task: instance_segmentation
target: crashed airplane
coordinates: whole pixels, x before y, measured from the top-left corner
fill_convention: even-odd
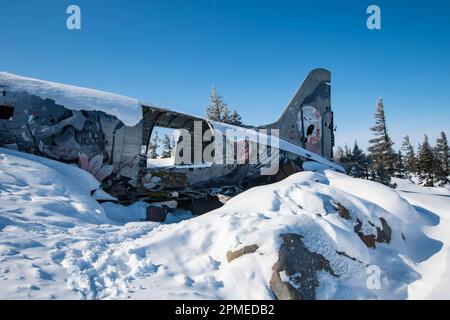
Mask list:
[[[235,126],[170,110],[124,96],[28,78],[0,72],[0,146],[7,147],[68,163],[78,164],[82,168],[91,172],[102,184],[103,189],[120,201],[135,201],[139,199],[154,203],[166,203],[171,201],[188,207],[193,200],[215,197],[223,203],[228,198],[250,187],[280,180],[295,172],[308,169],[308,164],[316,162],[338,171],[345,171],[340,165],[332,161],[334,138],[333,114],[330,102],[330,71],[323,69],[315,69],[310,73],[276,122],[261,126]],[[169,161],[148,158],[148,152],[151,137],[156,128],[166,128],[178,132],[173,158]]]

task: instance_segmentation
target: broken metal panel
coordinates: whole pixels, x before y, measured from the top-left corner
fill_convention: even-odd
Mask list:
[[[158,127],[162,127],[174,129],[183,129],[192,130],[194,125],[194,121],[206,122],[206,120],[202,118],[166,109],[145,104],[142,104],[142,111],[144,123],[144,131],[151,127],[153,125]]]
[[[207,120],[197,117],[170,110],[144,104],[142,107],[143,117],[143,145],[147,147],[149,143],[152,132],[155,127],[160,127],[172,129],[183,129],[190,132],[190,143],[191,155],[190,164],[195,163],[193,164],[203,163],[202,159],[197,159],[195,149],[200,147],[194,143],[197,141],[202,141],[203,134],[207,130],[211,128]],[[175,164],[182,164],[182,154],[180,154],[176,148],[175,155]],[[194,131],[196,125],[201,124],[201,137],[194,137],[195,132]],[[207,141],[203,142],[203,148],[196,150],[200,153],[206,145]],[[175,147],[177,147],[181,144],[179,140]]]
[[[147,175],[143,178],[144,183],[150,181],[154,177],[158,177],[160,180],[155,185],[149,184],[154,189],[167,189],[186,188],[191,187],[196,188],[195,184],[201,183],[217,177],[221,177],[225,176],[234,170],[236,166],[226,165],[204,164],[206,165],[185,165],[178,166],[149,168],[147,171]]]

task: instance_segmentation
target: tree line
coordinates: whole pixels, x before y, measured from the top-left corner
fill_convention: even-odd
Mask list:
[[[175,141],[173,136],[168,134],[164,134],[163,139],[160,138],[158,130],[155,130],[151,138],[148,148],[148,156],[150,159],[165,158],[172,158],[175,146]]]
[[[387,126],[383,99],[378,99],[377,104],[376,111],[374,115],[375,123],[370,129],[374,136],[369,142],[368,153],[364,152],[355,140],[353,148],[345,147],[338,147],[335,153],[334,158],[346,167],[348,174],[355,177],[371,180],[392,186],[391,177],[404,178],[408,178],[417,177],[420,185],[429,186],[444,185],[449,183],[450,167],[450,153],[448,141],[445,132],[442,131],[434,146],[431,145],[428,136],[425,135],[416,152],[407,134],[404,138],[401,146],[397,152],[394,148],[394,142],[391,140]]]

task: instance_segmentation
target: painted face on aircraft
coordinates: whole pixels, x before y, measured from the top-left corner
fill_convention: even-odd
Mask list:
[[[309,106],[304,106],[301,113],[300,111],[298,115],[298,119],[299,129],[301,134],[306,141],[306,145],[307,149],[314,152],[319,153],[321,152],[321,144],[320,146],[321,139],[321,135],[322,119],[320,114],[315,107]]]

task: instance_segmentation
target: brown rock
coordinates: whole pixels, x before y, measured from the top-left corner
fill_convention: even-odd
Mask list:
[[[243,255],[251,253],[254,253],[259,247],[256,245],[248,245],[250,246],[246,246],[238,250],[234,251],[228,251],[226,255],[228,263],[238,258]]]
[[[335,203],[335,204],[338,209],[338,213],[339,217],[344,218],[342,219],[350,220],[351,218],[350,212],[343,206],[339,203]]]
[[[390,243],[391,239],[392,230],[384,218],[380,218],[381,223],[382,225],[382,229],[381,229],[377,227],[377,236],[371,235],[365,235],[360,231],[362,226],[362,222],[358,219],[356,220],[357,222],[355,226],[354,225],[354,230],[358,235],[362,241],[366,244],[367,247],[371,248],[375,248],[376,246],[376,242],[381,243]]]
[[[380,220],[382,225],[382,229],[378,228],[377,229],[377,237],[376,241],[380,243],[390,243],[391,240],[392,230],[385,219],[381,217]]]
[[[374,248],[376,247],[375,242],[375,236],[373,235],[364,235],[361,231],[362,226],[362,222],[358,219],[356,219],[356,224],[354,227],[354,232],[357,233],[357,234],[366,246],[370,248]]]

